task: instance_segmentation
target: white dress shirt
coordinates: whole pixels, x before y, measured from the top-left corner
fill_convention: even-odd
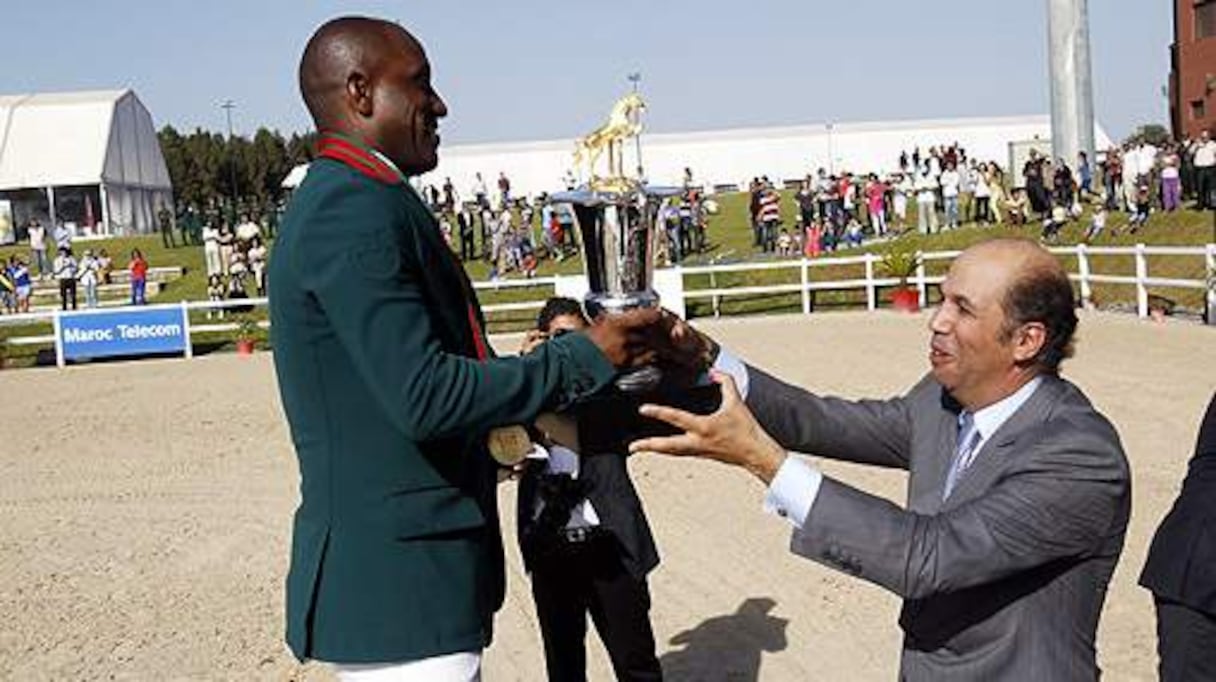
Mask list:
[[[791,455],[785,460],[770,484],[764,500],[764,509],[787,519],[798,528],[803,528],[821,485],[823,476],[813,464]],[[1042,377],[1035,377],[1013,394],[974,413],[973,419],[980,439],[969,451],[972,462],[992,435],[1026,402],[1042,382]]]

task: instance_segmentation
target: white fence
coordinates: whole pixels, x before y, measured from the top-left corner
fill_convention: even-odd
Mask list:
[[[709,275],[710,287],[705,289],[682,289],[677,293],[683,300],[710,299],[714,314],[719,315],[721,300],[728,297],[800,293],[804,314],[812,313],[814,291],[865,290],[867,309],[873,311],[879,307],[878,293],[881,288],[899,285],[897,278],[878,276],[882,256],[868,253],[844,257],[679,267],[674,269],[682,276]],[[1149,288],[1206,290],[1209,309],[1216,310],[1216,244],[1197,246],[1133,246],[1092,247],[1080,244],[1075,246],[1051,248],[1052,254],[1075,257],[1075,269],[1069,271],[1070,280],[1077,282],[1082,303],[1089,305],[1095,283],[1135,286],[1137,315],[1143,318],[1149,316]],[[486,314],[539,310],[547,298],[559,292],[570,293],[572,277],[554,276],[543,278],[478,282],[473,285],[481,293],[519,289],[537,290],[537,297],[524,301],[483,305]],[[1151,277],[1153,257],[1181,257],[1203,259],[1204,280]],[[728,273],[798,270],[800,281],[781,284],[738,286],[717,286],[717,275]],[[918,290],[921,306],[928,304],[928,287],[942,283],[944,275],[926,275],[925,263],[953,260],[961,251],[922,252],[918,272],[907,281]],[[255,298],[221,302],[200,301],[160,306],[193,311],[266,306],[267,298]],[[816,268],[864,264],[864,278],[837,280],[818,280],[811,275]],[[1133,257],[1134,274],[1099,273],[1094,270],[1092,258],[1107,256]],[[0,316],[0,326],[47,323],[58,329],[58,311]],[[186,337],[199,333],[235,331],[238,324],[221,321],[191,324],[187,313]],[[55,334],[8,338],[7,343],[13,345],[55,345],[58,359],[63,362]],[[269,323],[262,321],[258,325],[266,329]]]

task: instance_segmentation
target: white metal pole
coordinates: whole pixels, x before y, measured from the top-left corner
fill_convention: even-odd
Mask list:
[[[109,192],[104,182],[99,185],[99,198],[103,230],[103,234],[107,236],[113,236],[112,228],[110,220],[109,199]]]
[[[1144,318],[1148,316],[1148,295],[1146,281],[1148,275],[1147,266],[1147,262],[1145,254],[1145,244],[1139,242],[1135,247],[1136,284],[1137,294],[1137,311],[1139,317]]]
[[[927,304],[927,287],[925,279],[924,255],[922,251],[917,251],[917,283],[919,304],[923,309]]]
[[[809,273],[809,261],[804,257],[801,261],[800,276],[803,313],[807,315],[811,314],[811,293],[809,287],[810,282]]]
[[[55,343],[56,363],[59,368],[65,367],[65,361],[61,329],[61,321],[60,319],[61,311],[57,310],[53,312],[52,320],[55,339]]]
[[[872,253],[866,252],[865,257],[866,289],[868,311],[872,312],[876,310],[876,289],[874,281],[874,261],[876,257]]]
[[[1085,151],[1092,164],[1094,153],[1094,126],[1092,80],[1090,58],[1087,0],[1047,0],[1048,22],[1049,72],[1053,155],[1064,159],[1067,164],[1075,169],[1080,151]]]
[[[1079,282],[1081,301],[1083,308],[1088,310],[1093,308],[1092,301],[1092,294],[1090,280],[1090,264],[1088,258],[1086,245],[1083,243],[1077,245],[1076,252],[1078,266]]]
[[[183,322],[184,352],[184,359],[190,359],[193,357],[189,311],[187,300],[182,300],[180,304]]]

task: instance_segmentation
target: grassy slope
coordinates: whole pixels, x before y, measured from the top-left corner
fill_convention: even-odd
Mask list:
[[[153,266],[176,265],[185,267],[186,275],[167,286],[152,302],[159,303],[207,299],[202,247],[164,248],[159,235],[90,242],[88,248],[106,248],[121,268],[132,248],[140,248]],[[776,257],[759,253],[751,245],[751,232],[748,222],[746,193],[716,196],[721,212],[709,219],[709,250],[687,260],[685,264],[703,264],[714,258],[721,262],[770,261]],[[1192,245],[1208,243],[1213,239],[1213,215],[1183,210],[1173,214],[1154,213],[1147,226],[1135,235],[1109,236],[1126,225],[1126,215],[1114,212],[1108,222],[1108,232],[1099,245],[1131,245],[1139,242],[1152,245]],[[969,226],[952,232],[929,236],[910,234],[900,238],[915,248],[927,251],[955,250],[996,235],[1038,236],[1038,226],[1018,228]],[[802,309],[798,294],[734,296],[722,301],[721,314],[734,314],[794,311]],[[798,282],[798,269],[723,274],[715,277],[717,287]],[[1152,276],[1194,279],[1204,277],[1203,262],[1197,258],[1154,258]],[[1135,288],[1125,285],[1095,285],[1094,298],[1103,306],[1134,305]],[[865,304],[864,291],[818,293],[815,301],[817,309]],[[1093,273],[1134,275],[1132,257],[1093,257]],[[535,289],[481,292],[482,304],[534,300],[543,295]],[[526,311],[491,315],[491,331],[517,329],[529,323],[534,314]],[[811,277],[821,280],[863,278],[863,265],[815,268]],[[542,261],[537,276],[581,273],[581,261],[569,258],[563,262]],[[1176,300],[1182,307],[1202,309],[1201,291],[1172,289],[1159,292]],[[49,324],[0,328],[0,337],[50,333]],[[1088,224],[1088,216],[1064,228],[1060,244],[1075,244]],[[792,225],[796,214],[791,192],[786,191],[782,205],[783,224]],[[466,267],[473,281],[483,281],[488,277],[489,265],[477,260]],[[690,317],[713,314],[708,300],[698,299],[689,303]],[[709,288],[709,276],[687,276],[685,286],[690,289]],[[8,355],[27,361],[36,348],[11,348]],[[12,252],[28,256],[25,247],[0,247],[0,256],[6,259]],[[854,252],[881,251],[885,247],[874,243]],[[929,267],[930,274],[940,273],[944,265]],[[910,216],[914,218],[915,206],[910,206]]]

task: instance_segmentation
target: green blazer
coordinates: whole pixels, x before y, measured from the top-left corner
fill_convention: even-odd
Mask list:
[[[287,587],[287,640],[296,657],[338,662],[392,662],[481,649],[492,640],[492,615],[502,604],[505,582],[496,497],[496,468],[484,445],[490,427],[528,422],[540,411],[596,392],[612,380],[615,369],[585,336],[567,335],[524,357],[476,359],[486,349],[481,315],[470,283],[442,239],[436,221],[416,195],[398,179],[322,157],[315,162],[291,201],[269,265],[275,370],[299,463],[302,499],[295,515]]]

